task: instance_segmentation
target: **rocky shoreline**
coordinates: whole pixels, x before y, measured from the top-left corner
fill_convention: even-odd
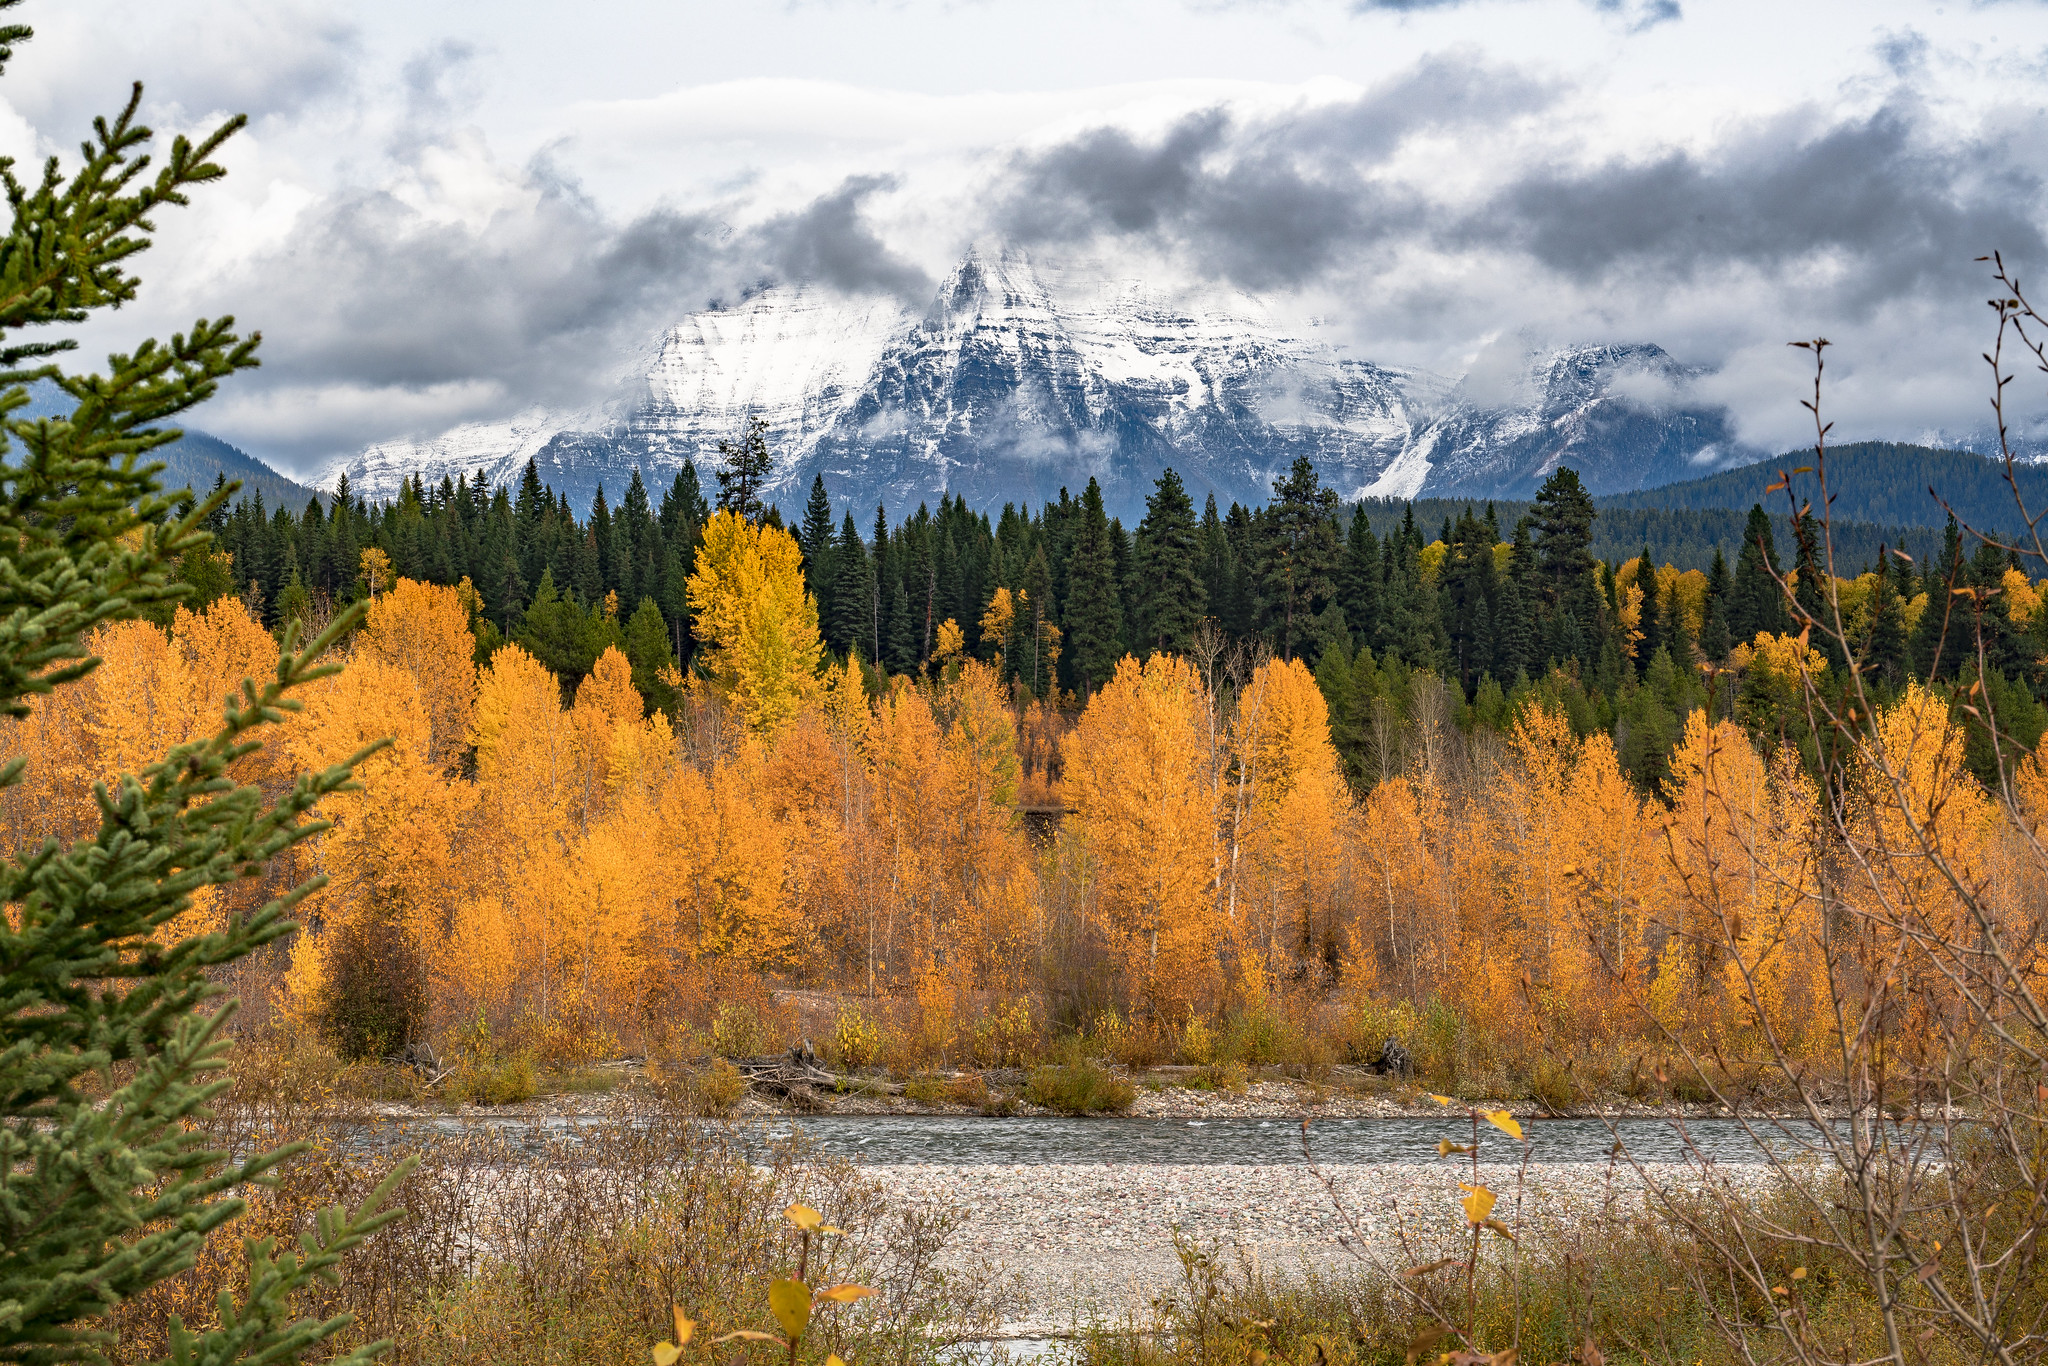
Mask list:
[[[1025,1166],[908,1164],[864,1168],[899,1200],[971,1212],[945,1254],[951,1264],[992,1266],[1014,1292],[1019,1306],[998,1334],[1009,1337],[1060,1336],[1090,1323],[1141,1321],[1152,1298],[1182,1283],[1174,1235],[1217,1250],[1227,1264],[1281,1272],[1372,1275],[1408,1264],[1394,1225],[1405,1219],[1419,1253],[1441,1256],[1463,1229],[1457,1181],[1471,1176],[1463,1163],[1338,1164],[1324,1169],[1375,1258],[1363,1260],[1339,1240],[1350,1228],[1326,1189],[1301,1165],[1036,1164]],[[1538,1239],[1572,1238],[1641,1215],[1642,1180],[1631,1167],[1582,1163],[1530,1163],[1516,1214],[1518,1167],[1484,1164],[1480,1178],[1500,1195],[1500,1211]],[[1723,1181],[1743,1190],[1759,1189],[1772,1178],[1765,1167],[1646,1164],[1645,1172],[1674,1186]]]

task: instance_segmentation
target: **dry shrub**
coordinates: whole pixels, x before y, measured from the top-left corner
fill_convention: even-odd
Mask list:
[[[883,1027],[853,1003],[843,1003],[839,1008],[832,1033],[826,1043],[825,1059],[844,1071],[858,1071],[871,1067],[882,1054],[887,1041]]]
[[[1020,1066],[1035,1053],[1039,1044],[1039,1034],[1029,998],[1019,997],[1012,1000],[999,998],[991,1002],[974,1028],[973,1054],[976,1064],[984,1068],[1011,1067]]]
[[[1136,1098],[1135,1087],[1093,1061],[1083,1061],[1034,1069],[1027,1080],[1025,1097],[1031,1104],[1068,1114],[1089,1114],[1127,1111]]]
[[[394,1200],[408,1215],[373,1238],[343,1266],[340,1279],[298,1306],[315,1318],[349,1312],[356,1320],[333,1347],[394,1338],[393,1362],[646,1360],[648,1345],[669,1332],[671,1304],[680,1304],[711,1328],[764,1328],[766,1286],[794,1270],[796,1248],[781,1210],[797,1199],[818,1208],[847,1233],[813,1248],[812,1278],[877,1285],[883,1295],[837,1317],[846,1336],[827,1345],[847,1359],[934,1363],[959,1339],[985,1334],[1010,1307],[991,1272],[954,1263],[942,1277],[933,1266],[961,1218],[953,1213],[897,1210],[849,1163],[824,1157],[801,1141],[771,1141],[752,1131],[712,1127],[670,1108],[654,1108],[560,1137],[498,1128],[430,1145]],[[238,1290],[246,1272],[243,1237],[260,1235],[293,1241],[324,1207],[361,1200],[395,1159],[366,1118],[318,1125],[291,1077],[265,1072],[238,1089],[208,1126],[219,1144],[309,1139],[319,1148],[284,1165],[273,1189],[252,1192],[249,1213],[209,1237],[195,1266],[114,1310],[120,1364],[167,1356],[166,1324],[174,1312],[193,1328],[214,1323],[221,1290]]]

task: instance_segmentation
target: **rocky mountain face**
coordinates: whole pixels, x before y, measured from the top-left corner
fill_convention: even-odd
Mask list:
[[[1559,465],[1572,465],[1596,494],[1656,486],[1758,456],[1734,443],[1724,412],[1677,402],[1687,372],[1656,346],[1599,346],[1534,355],[1516,381],[1483,397],[1467,382],[1356,358],[1307,329],[1279,327],[1247,296],[1167,303],[1136,285],[1038,265],[1013,253],[970,252],[920,314],[894,299],[847,299],[807,286],[774,287],[688,318],[664,336],[646,368],[644,391],[607,414],[526,413],[508,422],[463,426],[432,440],[375,446],[327,470],[325,488],[346,472],[353,490],[386,497],[417,469],[429,480],[481,468],[494,483],[512,481],[530,457],[545,480],[585,506],[601,482],[614,502],[637,466],[656,495],[689,458],[710,487],[718,440],[736,435],[751,416],[766,420],[777,463],[770,495],[788,510],[800,506],[814,475],[865,524],[877,502],[897,515],[949,491],[991,512],[1007,501],[1036,504],[1098,478],[1111,511],[1133,520],[1162,468],[1177,468],[1197,501],[1260,503],[1297,456],[1306,455],[1343,497],[1526,497]]]

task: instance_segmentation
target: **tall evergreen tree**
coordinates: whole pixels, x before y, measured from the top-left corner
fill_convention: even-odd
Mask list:
[[[1897,690],[1905,681],[1908,670],[1908,647],[1901,604],[1889,561],[1894,559],[1882,545],[1867,615],[1868,625],[1866,638],[1860,656],[1860,664],[1886,691]]]
[[[749,419],[745,432],[738,440],[720,440],[717,447],[721,460],[718,476],[720,508],[734,512],[749,521],[761,522],[767,510],[760,496],[761,489],[772,469],[772,457],[766,442],[767,422],[757,417]]]
[[[1133,554],[1132,591],[1136,639],[1146,649],[1187,650],[1196,626],[1207,611],[1207,594],[1198,566],[1198,531],[1191,501],[1178,474],[1169,467],[1162,472],[1138,530]]]
[[[1699,646],[1709,661],[1717,665],[1726,658],[1732,649],[1735,640],[1726,617],[1733,584],[1721,549],[1716,547],[1707,579]]]
[[[833,561],[834,533],[829,497],[820,474],[814,477],[798,539],[803,554],[806,587],[817,603],[820,622],[833,621],[832,596],[836,575]]]
[[[833,552],[835,579],[833,593],[834,613],[827,643],[841,655],[857,649],[864,658],[875,654],[874,592],[875,586],[874,569],[850,511],[844,515],[838,543]]]
[[[1728,628],[1736,643],[1752,642],[1759,632],[1786,633],[1791,623],[1777,576],[1780,572],[1770,520],[1759,503],[1751,508],[1734,571],[1727,611]]]
[[[1575,470],[1560,466],[1538,490],[1532,511],[1539,595],[1547,645],[1552,658],[1592,662],[1598,657],[1604,599],[1590,550],[1595,509]]]
[[[1962,593],[1970,587],[1969,568],[1963,556],[1958,525],[1952,515],[1947,520],[1940,559],[1928,565],[1921,585],[1927,600],[1911,635],[1911,657],[1916,675],[1926,683],[1953,676],[1973,650],[1971,613]]]
[[[1269,603],[1276,654],[1290,659],[1308,638],[1308,620],[1321,605],[1335,595],[1340,556],[1335,522],[1338,494],[1321,486],[1312,462],[1305,456],[1297,456],[1287,476],[1273,483],[1274,499],[1260,518],[1261,541],[1260,570]]]
[[[346,614],[316,640],[291,640],[292,651],[215,713],[217,726],[88,792],[53,774],[66,801],[85,797],[90,831],[74,841],[50,834],[0,857],[0,1253],[0,1360],[25,1363],[100,1362],[115,1341],[102,1316],[194,1265],[205,1243],[246,1208],[240,1196],[298,1150],[217,1152],[200,1121],[229,1082],[223,976],[297,928],[288,915],[319,883],[292,884],[268,904],[219,917],[218,926],[187,934],[195,898],[266,875],[273,860],[327,827],[314,818],[318,801],[346,785],[358,756],[267,794],[238,776],[306,686],[339,667],[321,662],[359,618]],[[8,175],[10,231],[0,237],[0,336],[9,463],[0,508],[0,714],[24,719],[36,699],[94,672],[91,632],[179,598],[176,570],[186,553],[206,554],[209,504],[178,518],[151,473],[151,456],[178,436],[160,424],[210,398],[220,380],[256,364],[256,339],[237,336],[230,319],[197,323],[170,347],[149,342],[109,359],[107,374],[65,374],[55,363],[76,342],[33,339],[36,328],[77,323],[139,297],[133,266],[154,237],[156,215],[225,173],[212,158],[245,120],[237,116],[195,144],[181,135],[152,171],[138,85],[122,112],[96,122],[79,168],[67,178],[54,157],[25,187]],[[292,1298],[333,1273],[342,1255],[393,1215],[376,1213],[402,1173],[385,1182],[356,1212],[324,1210],[288,1250],[251,1238],[242,1303],[222,1292],[218,1327],[191,1330],[171,1319],[171,1359],[181,1363],[273,1362],[329,1355],[322,1345],[348,1322],[303,1319]],[[25,421],[31,375],[80,401],[65,423]],[[31,30],[0,25],[0,66]],[[28,757],[6,761],[0,784],[20,783]],[[339,1354],[342,1366],[369,1362],[377,1347]]]
[[[1343,605],[1347,622],[1357,638],[1369,642],[1377,636],[1381,605],[1381,579],[1382,567],[1379,543],[1361,503],[1354,506],[1347,533],[1344,560],[1339,579],[1339,599]]]
[[[1122,651],[1122,612],[1110,533],[1098,482],[1091,478],[1081,501],[1080,523],[1068,569],[1068,657],[1078,690],[1087,694],[1108,680]]]

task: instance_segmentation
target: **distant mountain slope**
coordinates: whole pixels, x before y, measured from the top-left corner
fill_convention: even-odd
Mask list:
[[[171,493],[187,486],[202,497],[213,486],[219,473],[242,484],[241,497],[252,497],[260,493],[269,509],[284,505],[296,516],[311,498],[326,500],[326,495],[293,480],[234,445],[201,430],[185,428],[180,439],[151,453],[167,467],[159,477],[164,490]],[[39,381],[29,387],[30,401],[17,415],[28,419],[66,416],[73,407],[68,397],[50,381]]]
[[[528,459],[581,513],[601,481],[615,501],[636,467],[651,488],[665,487],[687,458],[708,484],[719,442],[761,418],[777,461],[767,492],[789,513],[800,507],[815,476],[865,524],[877,503],[902,513],[949,492],[988,512],[1008,501],[1036,505],[1099,479],[1110,512],[1135,522],[1162,468],[1175,467],[1194,498],[1261,505],[1297,456],[1312,458],[1325,484],[1347,498],[1447,494],[1527,497],[1559,465],[1574,466],[1594,493],[1639,489],[1758,455],[1735,440],[1723,409],[1684,405],[1691,372],[1654,345],[1597,345],[1532,353],[1506,392],[1361,357],[1336,346],[1319,328],[1281,325],[1254,296],[1223,290],[1199,299],[1161,297],[1143,283],[1000,250],[971,250],[919,311],[893,298],[850,299],[804,284],[774,286],[688,317],[664,333],[630,395],[602,414],[532,411],[506,422],[469,424],[435,437],[377,445],[332,464],[321,477],[385,498],[417,470],[430,480],[481,467],[493,483],[511,480]]]
[[[170,492],[186,486],[202,496],[213,487],[217,474],[225,474],[230,481],[241,481],[240,499],[260,496],[271,511],[282,506],[297,516],[312,498],[326,503],[326,495],[282,475],[263,462],[227,442],[202,431],[187,429],[179,440],[153,453],[154,458],[164,461],[167,467],[160,477],[163,488]]]
[[[1933,487],[1965,523],[1990,531],[2013,533],[2023,528],[2002,463],[1969,452],[1890,443],[1869,442],[1844,445],[1829,452],[1827,466],[1834,519],[1897,526],[1941,526],[1948,513],[1929,491]],[[1764,462],[1695,479],[1600,499],[1602,508],[1745,509],[1760,502],[1775,515],[1788,507],[1786,489],[1767,495],[1764,490],[1786,473],[1813,463],[1811,451],[1793,451]],[[2020,490],[2034,514],[2048,507],[2048,467],[2033,465],[2017,468]],[[1811,502],[1819,499],[1818,479],[1814,474],[1792,474],[1792,492]]]

